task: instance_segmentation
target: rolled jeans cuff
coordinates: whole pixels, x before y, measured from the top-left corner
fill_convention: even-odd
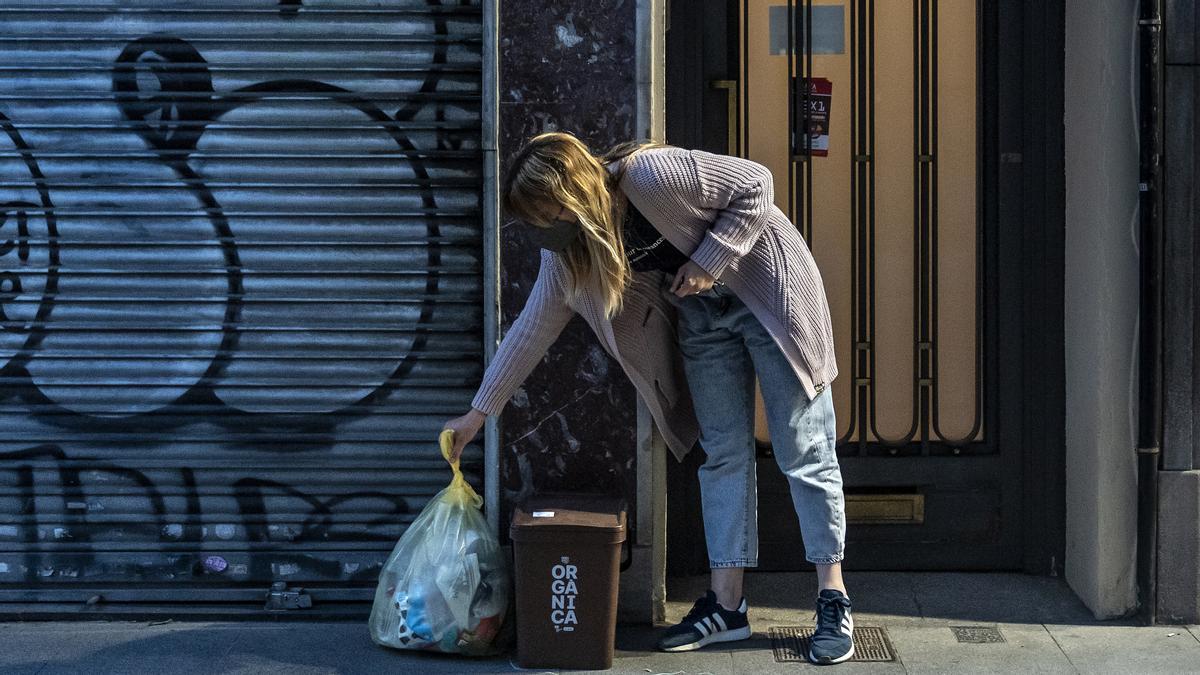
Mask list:
[[[749,568],[758,566],[757,560],[753,559],[736,559],[738,560],[722,561],[710,561],[709,563],[710,569],[727,568]]]

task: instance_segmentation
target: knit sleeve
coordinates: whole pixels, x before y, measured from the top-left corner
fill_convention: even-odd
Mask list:
[[[773,201],[773,182],[771,173],[765,166],[749,160],[699,151],[691,151],[699,189],[699,198],[703,207],[718,210],[718,215],[690,258],[718,279],[729,264],[750,251],[765,227]]]
[[[561,269],[551,253],[543,251],[538,276],[526,304],[502,340],[472,403],[472,407],[489,415],[498,414],[539,362],[575,313],[566,302]]]

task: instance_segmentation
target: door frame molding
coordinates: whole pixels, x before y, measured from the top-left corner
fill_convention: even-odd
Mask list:
[[[1020,259],[1029,274],[1021,274],[1020,292],[1022,389],[1014,399],[1024,404],[1010,414],[1020,415],[1022,431],[1023,555],[1025,572],[1059,575],[1064,572],[1066,525],[1066,494],[1064,282],[1065,274],[1065,153],[1064,100],[1065,76],[1065,0],[1007,0],[996,4],[1019,21],[998,22],[999,39],[1020,47],[1024,72],[1013,72],[1016,59],[1008,59],[1008,68],[999,72],[997,96],[1006,114],[997,128],[998,153],[1021,152],[1021,164],[998,162],[998,178],[1002,191],[998,196],[1001,222],[1020,223],[1024,246]],[[1020,99],[1010,100],[1000,95],[1007,86],[1019,87]],[[1020,138],[1020,147],[1011,150],[1004,145],[1005,141]]]

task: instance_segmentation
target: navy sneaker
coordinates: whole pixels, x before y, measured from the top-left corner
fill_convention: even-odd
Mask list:
[[[667,629],[658,642],[659,651],[675,652],[695,650],[713,642],[726,642],[747,639],[752,635],[747,616],[748,606],[744,597],[737,610],[727,610],[718,603],[714,592],[709,590],[704,597],[697,600],[693,607],[680,623]]]
[[[840,663],[851,658],[854,654],[853,635],[853,619],[851,615],[851,603],[847,596],[840,591],[831,589],[821,590],[817,599],[817,611],[816,628],[810,642],[809,658],[813,663],[823,665]]]

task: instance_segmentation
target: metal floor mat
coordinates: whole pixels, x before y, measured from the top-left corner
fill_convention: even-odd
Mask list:
[[[771,627],[768,632],[776,662],[808,662],[809,641],[814,630],[812,627]],[[853,631],[855,654],[848,662],[895,662],[895,653],[887,636],[886,630],[881,627],[856,627]]]

